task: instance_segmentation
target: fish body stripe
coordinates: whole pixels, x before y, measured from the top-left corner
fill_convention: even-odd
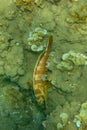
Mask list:
[[[42,80],[42,74],[38,74],[34,76],[34,81]]]
[[[39,104],[44,104],[44,102],[46,98],[47,85],[46,84],[47,82],[42,80],[42,77],[45,73],[46,75],[46,63],[48,58],[51,45],[53,40],[52,41],[52,36],[49,37],[49,42],[47,47],[45,51],[41,53],[41,54],[38,59],[38,60],[34,69],[33,78],[33,87],[36,99]]]
[[[45,67],[44,66],[46,65],[47,57],[43,57],[45,58],[42,58],[38,65],[36,69],[36,71],[37,71],[41,72],[39,71],[44,70]],[[47,54],[46,52],[45,56]],[[45,62],[44,63],[44,61],[45,61]],[[37,73],[38,73],[39,72],[37,72]]]

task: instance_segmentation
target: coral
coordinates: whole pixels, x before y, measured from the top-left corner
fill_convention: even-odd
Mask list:
[[[75,51],[69,51],[69,52],[62,55],[62,59],[61,64],[60,62],[57,66],[57,68],[63,71],[64,70],[68,70],[68,71],[73,69],[74,66],[78,66],[87,65],[87,56],[84,55],[84,54],[73,52]]]
[[[77,115],[75,115],[75,117],[74,121],[76,124],[76,126],[82,130],[86,130],[87,126],[87,101],[85,102],[81,105],[80,113]]]
[[[33,32],[30,32],[28,40],[28,44],[31,48],[32,51],[34,51],[38,52],[43,50],[44,48],[45,46],[46,48],[46,44],[43,43],[44,36],[45,38],[48,34],[47,30],[39,27],[38,27],[36,28],[35,29]]]
[[[47,0],[50,2],[54,4],[56,4],[62,0]]]
[[[61,122],[62,120],[63,125],[67,124],[68,119],[69,117],[67,113],[61,113],[60,116]]]
[[[14,0],[14,4],[15,3],[17,7],[21,7],[25,9],[30,10],[32,9],[32,6],[34,2],[34,0]]]
[[[33,0],[14,0],[14,1],[17,5],[21,5],[26,4],[24,5],[29,4],[33,2]]]
[[[63,125],[60,123],[58,123],[57,126],[57,130],[59,130],[63,129]]]
[[[23,62],[24,58],[23,53],[23,47],[21,45],[13,43],[11,44],[7,41],[10,41],[7,39],[10,39],[10,36],[5,33],[1,33],[0,36],[0,77],[2,78],[6,78],[12,80],[17,80],[19,76],[24,74]]]
[[[8,40],[10,37],[10,36],[5,33],[1,32],[0,35],[0,76],[3,76],[5,72],[4,70],[5,58],[7,53],[7,49],[9,45]]]
[[[62,59],[64,61],[71,61],[73,64],[78,66],[79,65],[86,65],[87,63],[87,56],[84,56],[86,55],[79,53],[75,53],[74,51],[70,51],[67,53],[63,54]]]
[[[87,56],[79,52],[71,51],[68,52],[60,55],[58,55],[58,52],[56,48],[56,51],[52,53],[50,53],[49,58],[47,62],[47,66],[46,66],[48,70],[52,71],[52,73],[51,75],[48,71],[48,80],[51,81],[52,85],[61,90],[62,94],[63,92],[67,93],[74,92],[78,92],[79,85],[80,86],[85,88],[86,86],[86,84],[83,85],[82,81],[83,82],[86,71],[85,72],[84,74],[84,68],[87,69]],[[78,78],[82,80],[80,80],[78,82]],[[84,76],[80,75],[83,73]],[[65,46],[64,47],[65,49]]]
[[[73,65],[68,62],[61,61],[61,63],[59,63],[56,67],[62,71],[66,71],[65,70],[69,71],[73,69]]]
[[[66,113],[62,113],[58,116],[60,116],[60,119],[61,121],[57,123],[57,130],[61,130],[64,129],[64,128],[66,125],[68,121],[69,115]]]
[[[79,0],[71,0],[72,2],[77,1],[79,4],[78,9],[76,6],[73,10],[72,8],[69,18],[67,20],[68,23],[72,25],[74,25],[75,30],[78,32],[80,33],[78,34],[81,34],[85,36],[86,34],[87,36],[87,25],[86,27],[87,21],[87,5],[85,5],[85,0],[84,3],[83,1],[81,5]]]
[[[16,87],[7,86],[3,88],[3,102],[5,102],[7,104],[8,110],[11,109],[13,109],[23,107],[24,103],[23,102],[23,96],[21,92],[20,92],[18,87],[14,86]]]
[[[6,76],[12,79],[13,78],[17,76],[18,75],[23,75],[24,74],[23,63],[23,50],[22,46],[18,45],[13,45],[10,49],[12,50],[8,50],[8,54],[6,55],[6,59],[4,65],[4,69]]]
[[[77,10],[79,11],[75,11],[75,9],[72,14],[73,21],[79,23],[87,23],[87,14],[86,9],[87,11],[87,5],[83,6],[82,6]],[[80,12],[82,13],[79,13]]]
[[[42,2],[44,0],[35,0],[35,3],[39,6]]]
[[[23,93],[21,92],[20,91],[17,85],[11,84],[5,84],[5,86],[0,89],[0,105],[1,103],[0,110],[1,114],[4,115],[5,113],[5,115],[10,112],[11,113],[12,112],[13,114],[14,110],[16,112],[22,110],[19,108],[23,108],[25,105],[25,103],[23,99]],[[3,111],[4,108],[4,113]]]
[[[76,113],[77,108],[78,110],[77,106],[78,108],[78,103],[77,102],[73,102],[69,104],[68,103],[64,103],[66,104],[62,107],[59,105],[47,116],[45,121],[43,121],[43,125],[45,129],[50,130],[50,129],[53,130],[77,130],[77,129],[74,123],[73,122],[74,111]]]

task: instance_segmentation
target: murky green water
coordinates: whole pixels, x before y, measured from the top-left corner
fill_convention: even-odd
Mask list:
[[[87,79],[87,45],[86,47],[87,39],[87,7],[86,0],[49,0],[10,0],[7,2],[6,0],[0,1],[0,130],[79,130],[87,130],[87,87],[86,83]],[[53,42],[50,51],[48,59],[44,67],[46,70],[46,75],[41,72],[42,78],[40,82],[46,81],[46,86],[51,86],[46,88],[47,94],[47,98],[45,103],[45,107],[41,106],[37,102],[38,100],[35,93],[33,83],[34,79],[33,78],[35,66],[39,64],[43,57],[42,53],[46,50],[49,40],[49,35],[53,35]],[[43,94],[45,93],[42,86],[41,90]],[[41,59],[37,58],[42,55]],[[40,71],[36,74],[40,75]],[[46,98],[44,95],[44,99]]]

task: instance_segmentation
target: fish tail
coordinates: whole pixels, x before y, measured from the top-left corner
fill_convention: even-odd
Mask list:
[[[51,34],[49,37],[48,47],[47,45],[47,50],[45,50],[49,53],[51,47],[53,42],[53,36]]]

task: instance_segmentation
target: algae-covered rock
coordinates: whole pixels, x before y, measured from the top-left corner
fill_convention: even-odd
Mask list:
[[[32,8],[32,5],[34,1],[32,0],[14,0],[14,2],[18,8],[19,7],[29,10],[33,9]]]
[[[64,103],[66,104],[62,107],[59,105],[47,116],[45,121],[43,121],[43,125],[45,129],[50,130],[50,129],[53,130],[77,130],[77,129],[74,123],[73,122],[73,117],[76,112],[77,111],[79,107],[79,103],[77,102],[73,102],[69,104],[68,103]]]
[[[0,108],[0,112],[2,116],[7,115],[9,113],[13,113],[15,111],[16,112],[20,111],[20,107],[23,107],[24,105],[23,99],[23,95],[19,90],[18,86],[13,84],[9,85],[11,84],[7,84],[7,85],[1,88],[0,91],[0,104],[1,104]],[[3,110],[4,108],[4,112]]]
[[[17,80],[19,76],[19,75],[23,75],[24,74],[23,61],[24,58],[23,53],[23,47],[20,45],[14,44],[16,43],[12,44],[8,42],[11,37],[10,35],[2,32],[0,35],[0,76],[4,76],[1,78],[8,78],[12,80],[12,79],[16,80],[15,79]]]
[[[35,0],[35,4],[36,2],[37,6],[41,6],[39,5],[44,1],[42,0]]]
[[[23,101],[23,94],[20,92],[18,87],[13,85],[12,87],[9,85],[5,87],[4,86],[2,91],[3,95],[2,99],[3,101],[3,105],[5,103],[8,110],[14,110],[15,108],[20,109],[21,106],[22,108],[24,104]]]
[[[18,45],[20,46],[15,45],[13,46],[8,50],[8,54],[6,55],[6,59],[4,67],[5,72],[6,76],[10,78],[14,78],[15,76],[22,75],[24,74],[23,61],[24,57],[23,56],[23,50],[22,46]]]
[[[29,93],[25,93],[27,92],[23,90],[19,90],[21,89],[15,84],[9,82],[7,85],[5,82],[5,87],[4,85],[1,89],[0,87],[0,120],[1,118],[0,128],[1,128],[5,129],[4,128],[8,130],[15,128],[16,130],[16,127],[17,129],[16,124],[18,124],[22,127],[20,128],[18,129],[23,129],[21,128],[25,126],[30,124],[28,123],[31,122],[32,116],[32,110],[30,108],[32,105],[30,99],[31,99]],[[1,123],[4,123],[4,125],[3,127]]]

